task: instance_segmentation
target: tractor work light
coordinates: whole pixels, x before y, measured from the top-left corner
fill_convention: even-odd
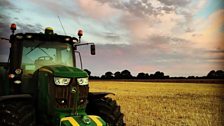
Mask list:
[[[14,83],[17,84],[21,84],[22,83],[21,80],[15,80]]]
[[[10,74],[7,76],[11,79],[13,79],[15,76],[15,74]]]
[[[16,38],[19,39],[23,39],[23,36],[21,35],[16,35]]]
[[[32,37],[32,35],[26,35],[26,38],[31,39]]]
[[[47,34],[52,35],[53,33],[53,28],[49,27],[48,26],[45,30],[45,34]]]
[[[20,69],[16,69],[15,72],[17,74],[21,74],[22,72],[22,70]]]
[[[77,81],[79,85],[88,85],[88,77],[84,78],[77,78]]]
[[[78,30],[78,36],[83,36],[83,30]]]
[[[12,30],[16,30],[16,24],[12,23],[14,24],[11,24],[10,29]]]
[[[54,77],[54,81],[56,85],[63,86],[69,85],[71,79],[69,78],[68,78]]]
[[[65,41],[70,41],[70,38],[65,38]]]

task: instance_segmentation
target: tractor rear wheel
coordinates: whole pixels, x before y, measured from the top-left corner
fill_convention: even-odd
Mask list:
[[[33,106],[30,102],[26,101],[17,101],[13,100],[15,101],[7,101],[0,103],[0,126],[35,126],[35,111]]]
[[[120,106],[117,105],[116,101],[111,99],[112,98],[104,97],[103,98],[97,99],[91,99],[87,105],[87,107],[86,111],[88,115],[97,115],[104,119],[109,126],[125,126],[124,120],[123,119],[124,115],[120,110]]]

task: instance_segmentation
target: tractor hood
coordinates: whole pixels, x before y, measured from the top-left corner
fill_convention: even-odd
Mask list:
[[[65,66],[61,65],[51,65],[49,66],[45,66],[40,68],[40,71],[43,71],[51,73],[55,76],[59,77],[74,78],[88,77],[88,74],[84,71],[78,68]]]

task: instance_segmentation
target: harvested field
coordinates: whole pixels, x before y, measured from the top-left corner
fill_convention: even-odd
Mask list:
[[[218,84],[205,84],[183,83],[166,83],[162,82],[158,83],[154,82],[125,82],[103,81],[91,81],[90,84],[90,91],[112,92],[116,94],[115,96],[109,95],[114,99],[116,99],[118,103],[121,107],[122,111],[125,115],[125,121],[128,126],[171,126],[175,125],[180,126],[224,126],[224,85]]]

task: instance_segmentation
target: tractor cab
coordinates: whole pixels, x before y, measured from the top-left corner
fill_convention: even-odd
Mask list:
[[[80,41],[76,38],[74,37],[58,35],[53,33],[53,29],[49,27],[45,29],[45,33],[27,33],[23,34],[21,33],[14,35],[14,33],[11,37],[11,41],[12,45],[10,53],[11,53],[10,61],[12,66],[15,67],[20,68],[23,70],[23,74],[27,75],[28,74],[33,74],[34,72],[35,71],[41,67],[45,66],[54,65],[60,65],[72,67],[76,67],[76,62],[74,54],[76,47],[80,45]],[[92,43],[84,43],[86,44],[90,44],[95,45]]]
[[[22,52],[22,54],[21,67],[24,73],[22,74],[32,74],[38,69],[44,66],[55,65],[60,65],[72,67],[75,67],[75,59],[73,58],[74,56],[73,45],[70,43],[63,42],[57,41],[48,41],[27,39],[23,41]]]
[[[76,67],[76,60],[75,53],[79,53],[80,54],[77,50],[77,46],[84,45],[91,45],[91,54],[95,55],[95,47],[94,43],[81,43],[81,36],[83,35],[83,31],[79,30],[78,34],[79,38],[68,36],[55,34],[52,28],[48,27],[46,28],[44,33],[22,33],[14,34],[14,33],[16,29],[16,25],[12,23],[11,28],[13,34],[10,37],[11,49],[10,47],[9,63],[10,79],[11,83],[15,83],[19,84],[22,83],[22,79],[26,81],[27,81],[27,77],[28,78],[32,78],[34,72],[45,66],[57,66]],[[79,55],[80,60],[81,68],[82,66],[81,55]],[[21,71],[16,73],[15,71]],[[28,80],[33,81],[29,79],[28,79]]]

